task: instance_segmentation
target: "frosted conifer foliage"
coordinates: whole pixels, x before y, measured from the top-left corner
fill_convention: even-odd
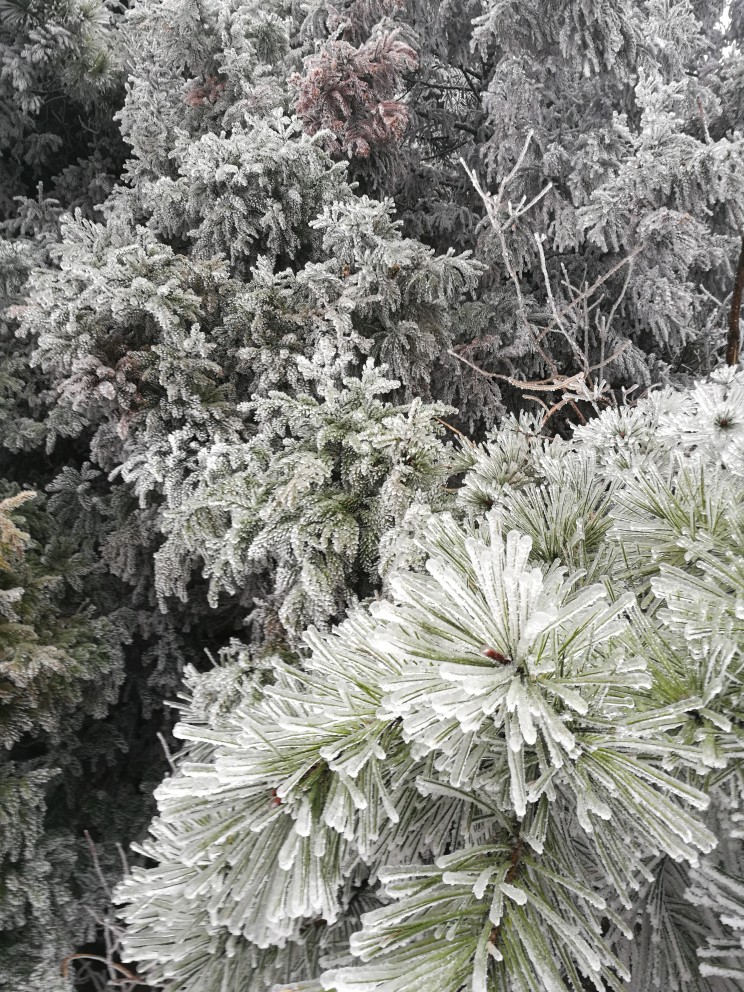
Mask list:
[[[152,983],[179,990],[406,992],[426,986],[435,992],[671,988],[692,992],[734,992],[744,976],[741,695],[744,585],[744,430],[722,413],[744,387],[744,373],[727,371],[685,393],[656,392],[632,408],[607,411],[568,440],[544,439],[529,416],[508,421],[481,446],[463,443],[462,459],[470,468],[448,509],[417,510],[413,527],[425,564],[403,555],[387,576],[385,597],[357,606],[330,634],[309,629],[299,658],[277,658],[251,675],[250,653],[241,648],[208,683],[223,701],[207,705],[194,672],[176,735],[185,742],[176,771],[157,790],[159,814],[142,849],[156,867],[135,868],[119,889],[128,955]]]
[[[448,444],[462,430],[485,432],[509,411],[540,408],[562,435],[634,386],[678,382],[715,367],[738,296],[744,191],[742,4],[682,0],[466,0],[125,0],[0,0],[0,143],[8,152],[0,181],[0,496],[11,540],[0,582],[0,824],[0,981],[19,991],[122,984],[118,932],[110,929],[109,889],[123,873],[117,846],[143,834],[173,747],[169,701],[188,669],[177,769],[162,787],[145,863],[127,882],[128,952],[142,977],[167,988],[369,987],[727,989],[741,986],[740,732],[740,382],[723,379],[606,414],[571,440],[546,442],[534,419],[507,420],[479,446]]]

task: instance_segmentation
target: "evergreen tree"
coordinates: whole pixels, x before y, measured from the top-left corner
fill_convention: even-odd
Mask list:
[[[671,0],[608,2],[506,2],[495,0],[328,4],[314,3],[306,27],[320,42],[324,55],[309,57],[298,93],[300,113],[320,65],[331,66],[341,38],[365,51],[374,39],[393,36],[415,53],[419,67],[406,70],[398,96],[409,124],[398,145],[373,161],[350,151],[353,175],[394,197],[408,233],[438,247],[472,247],[488,268],[477,296],[485,315],[461,326],[454,352],[486,372],[530,381],[599,365],[610,386],[621,387],[713,368],[722,355],[727,309],[741,244],[743,154],[741,17],[735,4],[725,26],[727,4]],[[460,160],[494,193],[510,177],[487,217]],[[353,102],[337,116],[346,129],[365,128],[365,114]],[[512,383],[490,380],[508,407],[518,401]],[[499,412],[499,402],[480,397],[486,427]],[[477,384],[478,375],[466,365],[461,373]]]
[[[384,599],[358,606],[331,634],[310,628],[297,655],[258,669],[244,650],[206,677],[193,676],[176,736],[186,742],[175,771],[157,790],[159,813],[140,852],[158,864],[136,869],[120,888],[127,954],[154,983],[183,992],[200,989],[411,992],[425,983],[436,992],[664,988],[734,992],[744,977],[741,720],[744,462],[744,373],[729,370],[687,392],[658,391],[632,408],[610,409],[566,441],[542,437],[535,419],[511,420],[492,433],[486,446],[464,444],[461,463],[471,465],[448,509],[430,512],[417,531],[425,562],[397,563]]]
[[[0,984],[16,992],[94,987],[139,979],[112,957],[121,939],[112,922],[109,891],[124,871],[119,853],[156,812],[152,791],[169,766],[174,718],[169,705],[185,678],[178,763],[158,791],[159,815],[124,888],[127,952],[150,980],[170,990],[680,988],[684,992],[732,991],[741,980],[740,372],[692,387],[737,342],[743,255],[742,4],[698,0],[0,0]],[[653,393],[635,408],[633,389],[671,381],[688,391]]]
[[[43,768],[59,768],[35,823],[40,845],[57,836],[68,857],[66,875],[45,874],[47,905],[64,898],[70,914],[43,919],[54,932],[41,969],[57,976],[59,959],[94,936],[86,909],[105,917],[105,887],[122,874],[116,847],[140,833],[152,814],[151,790],[166,766],[159,738],[173,723],[165,709],[187,665],[203,668],[238,633],[250,640],[257,659],[291,651],[305,625],[339,620],[347,606],[381,585],[379,540],[420,496],[440,488],[447,461],[437,421],[449,408],[430,402],[429,370],[452,342],[459,302],[476,284],[480,269],[465,254],[440,253],[402,236],[389,203],[356,196],[341,165],[292,116],[288,78],[298,67],[296,25],[282,5],[143,3],[134,4],[118,22],[117,37],[131,77],[119,119],[132,153],[122,182],[112,190],[85,183],[85,163],[65,172],[66,195],[19,199],[3,230],[2,389],[2,443],[7,484],[47,491],[48,531],[67,538],[54,561],[100,630],[96,637],[112,648],[109,692],[98,691],[96,711],[86,711],[73,658],[56,657],[68,704],[63,733],[28,725],[11,755],[44,754]],[[27,982],[24,937],[13,929],[8,935],[8,982]],[[303,472],[315,464],[316,501],[301,499]],[[39,691],[57,698],[52,668],[38,672]],[[82,831],[89,830],[104,878],[97,878]],[[270,546],[284,534],[293,542],[285,555]],[[224,541],[233,541],[240,561],[224,556]],[[247,519],[247,502],[262,522]]]

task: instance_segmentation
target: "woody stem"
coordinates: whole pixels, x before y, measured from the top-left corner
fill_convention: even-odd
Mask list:
[[[743,235],[741,251],[738,263],[732,299],[727,340],[726,363],[731,366],[738,364],[740,351],[740,316],[744,291],[744,237]]]
[[[512,884],[517,874],[524,851],[525,843],[523,839],[519,837],[512,848],[510,855],[510,865],[504,880],[505,884]],[[496,945],[500,935],[501,927],[500,923],[493,927],[489,936],[489,943]]]

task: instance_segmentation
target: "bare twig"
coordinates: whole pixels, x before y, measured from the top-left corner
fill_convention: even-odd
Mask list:
[[[534,133],[530,131],[512,169],[501,181],[495,196],[484,191],[474,171],[470,169],[461,157],[460,162],[484,205],[490,223],[497,236],[504,265],[515,289],[518,317],[533,342],[534,347],[553,375],[558,375],[558,368],[553,359],[541,347],[527,313],[518,275],[513,265],[504,236],[504,231],[543,198],[552,187],[552,183],[547,184],[527,205],[524,196],[515,208],[510,201],[507,205],[507,215],[505,221],[501,216],[506,188],[522,166]]]
[[[103,889],[111,899],[111,891],[107,881],[103,873],[98,856],[96,847],[88,831],[84,830],[84,836],[89,849],[96,873]]]
[[[631,252],[612,267],[605,273],[594,281],[591,286],[584,290],[559,311],[557,316],[562,319],[581,302],[587,299],[595,293],[597,289],[607,281],[624,266],[632,262],[643,250],[643,246],[639,245]],[[555,320],[542,330],[538,340],[542,341],[557,325]],[[622,292],[624,296],[625,287]]]
[[[570,377],[563,376],[558,372],[550,379],[538,381],[529,381],[517,379],[512,377],[484,370],[452,349],[448,349],[448,354],[465,364],[478,373],[486,377],[506,382],[515,387],[527,389],[531,391],[554,392],[583,379],[584,373],[580,372]]]
[[[606,364],[612,361],[621,355],[632,343],[627,339],[609,358],[602,358],[600,362],[594,365],[588,367],[584,370],[587,373],[601,369]]]
[[[471,345],[451,349],[447,352],[482,376],[498,380],[525,391],[524,398],[538,402],[545,410],[545,423],[558,410],[569,404],[583,423],[587,421],[576,402],[587,401],[599,412],[598,403],[604,400],[609,389],[601,374],[601,370],[631,345],[627,340],[608,359],[605,355],[607,334],[629,285],[633,261],[645,247],[641,244],[589,285],[580,290],[572,286],[563,266],[563,274],[569,302],[559,308],[551,283],[543,244],[546,236],[535,233],[534,238],[551,316],[547,327],[536,327],[529,317],[519,278],[506,243],[505,232],[547,194],[552,184],[545,187],[527,203],[524,195],[515,206],[505,199],[506,188],[522,166],[533,136],[530,130],[512,169],[501,181],[495,194],[486,193],[475,174],[461,158],[461,164],[484,205],[488,219],[497,237],[505,269],[513,285],[517,303],[517,317],[550,374],[549,378],[531,381],[487,371],[465,357],[463,352],[472,351]],[[607,317],[595,316],[600,342],[600,362],[589,365],[589,335],[590,315],[600,304],[601,298],[590,304],[588,300],[606,282],[625,265],[627,270],[622,290]],[[541,344],[552,331],[560,333],[566,340],[581,370],[569,376],[561,374],[555,360]],[[574,327],[576,320],[566,323],[566,316],[581,306],[578,319],[585,329],[583,352],[575,338]],[[562,393],[562,397],[550,407],[531,393]],[[590,373],[600,369],[599,381],[595,386],[590,377]]]
[[[568,401],[569,404],[572,408],[579,418],[582,424],[586,424],[588,423],[587,419],[581,411],[577,405],[574,400],[569,398]],[[564,396],[564,400],[566,399]]]
[[[470,442],[470,439],[461,431],[441,418],[435,417],[434,419],[436,420],[446,428],[466,441]]]
[[[69,973],[69,963],[74,960],[91,960],[100,962],[108,965],[124,976],[135,985],[144,986],[148,985],[141,978],[121,964],[110,962],[103,956],[84,952],[78,952],[67,956],[63,960],[61,965],[62,977],[67,978]]]
[[[130,869],[127,857],[123,847],[120,842],[117,841],[116,844],[117,851],[119,855],[123,869],[123,873],[125,876],[129,874]]]
[[[485,370],[481,368],[452,349],[448,349],[448,354],[462,362],[483,376],[503,381],[517,388],[525,389],[531,392],[554,392],[567,389],[574,385],[584,383],[586,374],[600,368],[602,364],[606,364],[618,357],[631,343],[626,340],[613,354],[603,362],[590,366],[571,376],[555,375],[549,380],[532,381],[522,380]]]
[[[79,952],[69,955],[62,960],[61,967],[63,976],[67,977],[71,961],[82,962],[82,970],[77,977],[90,983],[96,988],[114,988],[130,990],[135,986],[148,987],[148,982],[142,981],[139,977],[116,960],[120,952],[121,929],[115,926],[108,917],[102,918],[89,907],[83,906],[84,910],[93,918],[102,932],[105,953],[100,955],[86,952]],[[98,879],[110,903],[112,894],[101,865],[96,846],[89,833],[86,829],[84,835]],[[129,872],[126,856],[121,845],[117,844],[124,872]],[[107,979],[95,969],[91,967],[91,962],[106,965]]]
[[[547,263],[543,247],[544,236],[536,233],[535,240],[540,260],[541,269],[545,283],[547,295],[553,317],[553,322],[557,330],[561,332],[566,339],[578,362],[585,362],[586,352],[582,353],[571,336],[563,325],[563,319],[568,309],[563,312],[558,311],[553,293],[547,268]],[[572,306],[575,306],[579,299],[577,296],[572,302]]]
[[[162,747],[167,761],[172,772],[175,773],[177,770],[175,763],[169,748],[167,742],[161,732],[157,732],[157,736],[160,741]]]
[[[548,326],[540,329],[538,334],[528,317],[519,279],[511,260],[504,236],[505,230],[540,201],[552,187],[551,182],[526,204],[524,195],[515,207],[510,201],[506,207],[506,220],[502,216],[506,188],[522,166],[533,136],[530,131],[512,169],[501,181],[495,195],[485,193],[476,175],[461,157],[460,161],[474,188],[485,205],[487,215],[498,238],[502,257],[508,274],[514,286],[519,317],[529,334],[538,353],[551,371],[554,381],[558,381],[558,369],[552,357],[543,350],[541,343],[552,330],[559,329],[568,340],[576,357],[585,362],[585,359],[563,325],[564,318],[580,304],[584,302],[618,271],[626,265],[632,265],[633,260],[644,248],[640,245],[571,299],[566,305],[559,309],[556,304],[548,274],[541,236],[536,234],[535,238],[552,315],[552,319]],[[611,321],[627,288],[629,277],[628,273],[623,289],[610,314]]]
[[[579,418],[582,424],[586,424],[587,420],[572,398],[565,396],[556,402],[549,408],[539,397],[526,395],[525,394],[524,398],[538,403],[545,410],[545,414],[540,429],[543,430],[552,416],[566,405],[570,405]]]

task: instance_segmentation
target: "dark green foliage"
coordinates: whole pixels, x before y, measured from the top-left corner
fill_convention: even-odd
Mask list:
[[[122,97],[123,65],[116,35],[116,7],[102,0],[2,0],[0,7],[0,61],[4,69],[0,75],[0,218],[14,216],[13,197],[33,194],[39,180],[61,192],[66,203],[74,204],[74,183],[55,181],[65,167],[85,171],[87,156],[90,179],[99,182],[106,172],[118,173],[122,162],[122,145],[111,118]]]

